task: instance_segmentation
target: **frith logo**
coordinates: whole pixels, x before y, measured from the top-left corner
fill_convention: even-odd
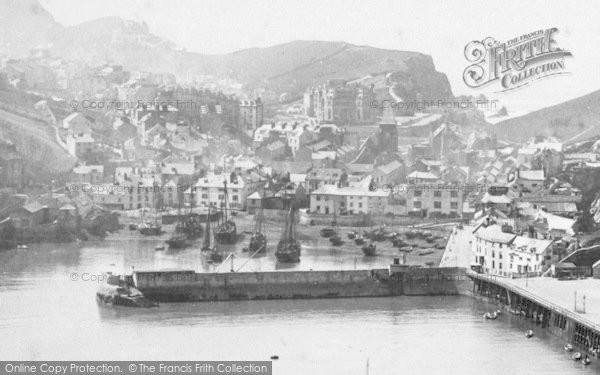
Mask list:
[[[502,43],[491,37],[486,38],[481,41],[473,41],[466,45],[464,52],[465,58],[473,64],[466,68],[463,74],[464,81],[469,87],[476,88],[498,81],[502,87],[501,91],[507,91],[519,88],[539,79],[568,73],[565,69],[565,57],[571,57],[571,53],[558,47],[553,35],[559,31],[556,27],[529,33]]]

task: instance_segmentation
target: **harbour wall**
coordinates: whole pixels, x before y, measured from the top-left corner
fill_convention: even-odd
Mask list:
[[[391,274],[388,269],[329,271],[302,271],[215,273],[196,273],[192,271],[134,271],[133,283],[146,297],[158,302],[192,302],[215,301],[281,299],[333,298],[352,297],[377,297],[403,295],[456,295],[472,289],[472,281],[461,268],[429,268],[425,269],[413,268]]]
[[[583,353],[597,360],[599,356],[600,340],[600,325],[527,291],[505,282],[500,278],[480,274],[470,271],[466,271],[468,276],[473,279],[472,290],[465,293],[499,304],[507,311],[524,319],[529,320],[540,328],[570,343]]]

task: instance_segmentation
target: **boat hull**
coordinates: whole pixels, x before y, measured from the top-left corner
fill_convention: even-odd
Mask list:
[[[275,255],[279,263],[296,263],[300,262],[301,249],[301,245],[295,240],[291,241],[285,241],[283,240],[278,243],[277,250]]]
[[[139,232],[143,235],[152,236],[156,236],[161,234],[161,227],[141,227],[143,228],[139,228]]]
[[[266,253],[267,243],[266,237],[264,234],[260,233],[261,234],[254,234],[251,238],[250,243],[248,249],[251,254],[257,252],[258,254],[262,254]]]
[[[363,254],[366,256],[375,256],[376,254],[376,248],[377,247],[368,245],[363,247],[362,248]]]

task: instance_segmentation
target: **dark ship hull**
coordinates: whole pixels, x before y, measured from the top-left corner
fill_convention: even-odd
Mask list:
[[[282,240],[278,242],[276,254],[275,255],[279,263],[297,263],[300,261],[301,249],[301,245],[295,240]]]
[[[225,244],[235,244],[237,240],[237,229],[235,224],[231,221],[227,221],[219,226],[216,230],[215,235],[215,239],[218,243]]]
[[[187,239],[192,240],[202,237],[204,230],[203,231],[202,221],[199,215],[189,215],[181,223],[177,225],[176,232],[180,232],[186,235]]]
[[[376,254],[376,247],[374,244],[370,244],[362,247],[363,254],[366,256],[375,256]]]
[[[186,247],[190,245],[187,238],[184,234],[184,236],[174,236],[169,239],[165,241],[169,246],[169,248],[174,249],[181,249]]]
[[[162,230],[161,226],[157,226],[151,225],[153,226],[146,226],[138,227],[139,231],[142,235],[151,236],[156,236],[161,234]]]
[[[248,250],[253,255],[256,251],[258,254],[262,254],[266,253],[266,249],[267,243],[266,236],[262,233],[254,233],[251,238]]]

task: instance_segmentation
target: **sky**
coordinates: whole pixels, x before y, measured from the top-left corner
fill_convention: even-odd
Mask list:
[[[151,32],[172,41],[189,51],[211,54],[220,54],[247,48],[268,46],[298,40],[342,41],[354,44],[390,49],[416,51],[431,55],[437,70],[447,75],[455,95],[463,94],[478,95],[483,93],[506,104],[510,111],[529,111],[559,103],[600,89],[600,21],[600,0],[577,1],[509,0],[501,1],[363,0],[318,0],[251,0],[176,0],[162,1],[140,0],[41,0],[42,5],[63,25],[71,25],[106,16],[118,16],[122,18],[146,22]],[[469,42],[490,37],[504,41],[538,30],[552,27],[560,29],[555,38],[559,47],[571,51],[573,57],[566,60],[566,69],[570,74],[540,80],[521,89],[498,94],[499,86],[471,89],[462,81],[463,72],[469,64],[464,55],[464,48]]]

